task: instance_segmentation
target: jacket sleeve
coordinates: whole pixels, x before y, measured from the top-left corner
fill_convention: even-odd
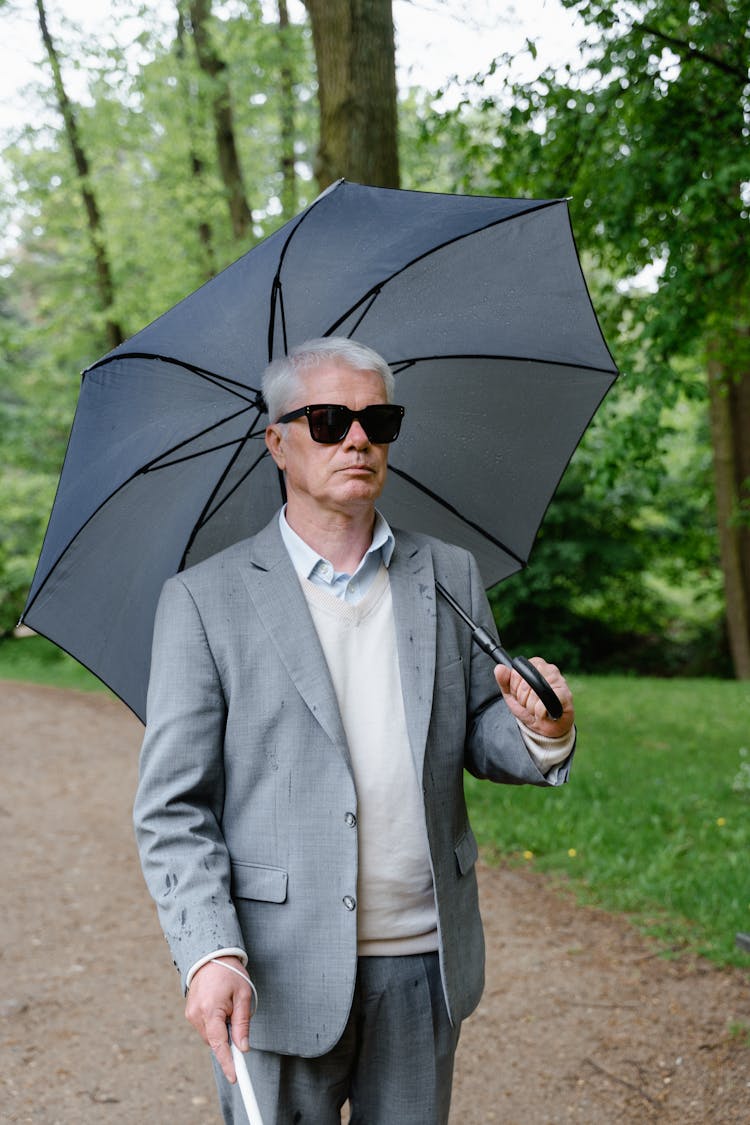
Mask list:
[[[134,826],[145,880],[156,903],[162,927],[185,988],[188,970],[210,951],[245,946],[230,894],[230,860],[221,827],[224,792],[223,748],[226,707],[221,684],[199,612],[190,593],[179,576],[165,584],[156,615],[147,706],[147,725],[141,753],[139,778],[134,809]]]
[[[530,754],[515,718],[506,705],[493,674],[492,662],[476,645],[472,645],[470,663],[465,766],[476,777],[509,784],[532,784],[540,786],[559,786],[568,780],[574,748],[566,759],[545,775],[540,770]],[[469,580],[472,618],[497,640],[498,634],[475,559],[469,554]]]

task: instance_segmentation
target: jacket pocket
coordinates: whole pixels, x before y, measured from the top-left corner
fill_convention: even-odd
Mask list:
[[[285,902],[287,897],[288,872],[280,868],[243,862],[233,862],[231,866],[232,876],[232,897],[279,903]]]
[[[478,847],[472,829],[469,826],[454,847],[454,852],[457,861],[459,872],[463,877],[474,865],[478,857]]]

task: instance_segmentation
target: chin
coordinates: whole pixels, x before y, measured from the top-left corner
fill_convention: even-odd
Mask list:
[[[356,502],[369,502],[374,503],[380,495],[382,488],[382,484],[374,482],[370,480],[357,480],[349,482],[348,487],[343,490],[342,497],[343,501]]]

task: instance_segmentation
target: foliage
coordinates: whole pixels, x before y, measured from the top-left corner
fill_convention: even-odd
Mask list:
[[[34,636],[17,639],[0,640],[0,678],[47,685],[67,689],[109,692],[107,687],[73,658],[42,637]]]
[[[3,475],[0,485],[0,636],[15,627],[26,596],[42,540],[45,515],[54,499],[55,479],[40,473],[24,473],[12,470]]]
[[[747,892],[746,857],[750,842],[747,792],[732,789],[750,721],[750,695],[746,684],[703,680],[666,681],[624,677],[585,677],[573,682],[581,747],[575,758],[570,784],[556,791],[492,785],[468,778],[469,814],[487,857],[528,864],[561,877],[586,901],[630,914],[634,922],[658,936],[674,950],[690,949],[722,963],[747,964],[747,958],[734,949],[735,934],[750,927],[750,900]]]

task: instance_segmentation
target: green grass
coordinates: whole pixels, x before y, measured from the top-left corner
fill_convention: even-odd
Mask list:
[[[471,819],[487,860],[526,864],[565,880],[583,900],[624,914],[663,942],[665,950],[694,950],[720,963],[750,967],[750,955],[735,949],[735,933],[750,929],[750,685],[728,681],[577,677],[574,681],[579,742],[570,783],[558,790],[492,785],[466,777]],[[93,675],[44,639],[38,637],[0,643],[0,677],[85,690],[107,690]]]
[[[8,639],[0,642],[0,679],[17,680],[85,691],[109,691],[102,682],[70,656],[42,637],[33,636],[20,639]]]
[[[666,950],[690,949],[721,963],[750,966],[750,955],[735,949],[735,933],[750,931],[750,783],[741,766],[750,750],[750,684],[709,680],[659,680],[618,677],[574,679],[579,740],[570,783],[558,790],[489,785],[469,778],[467,787],[473,825],[487,859],[525,863],[565,879],[582,900],[630,915],[635,923],[662,940]]]

